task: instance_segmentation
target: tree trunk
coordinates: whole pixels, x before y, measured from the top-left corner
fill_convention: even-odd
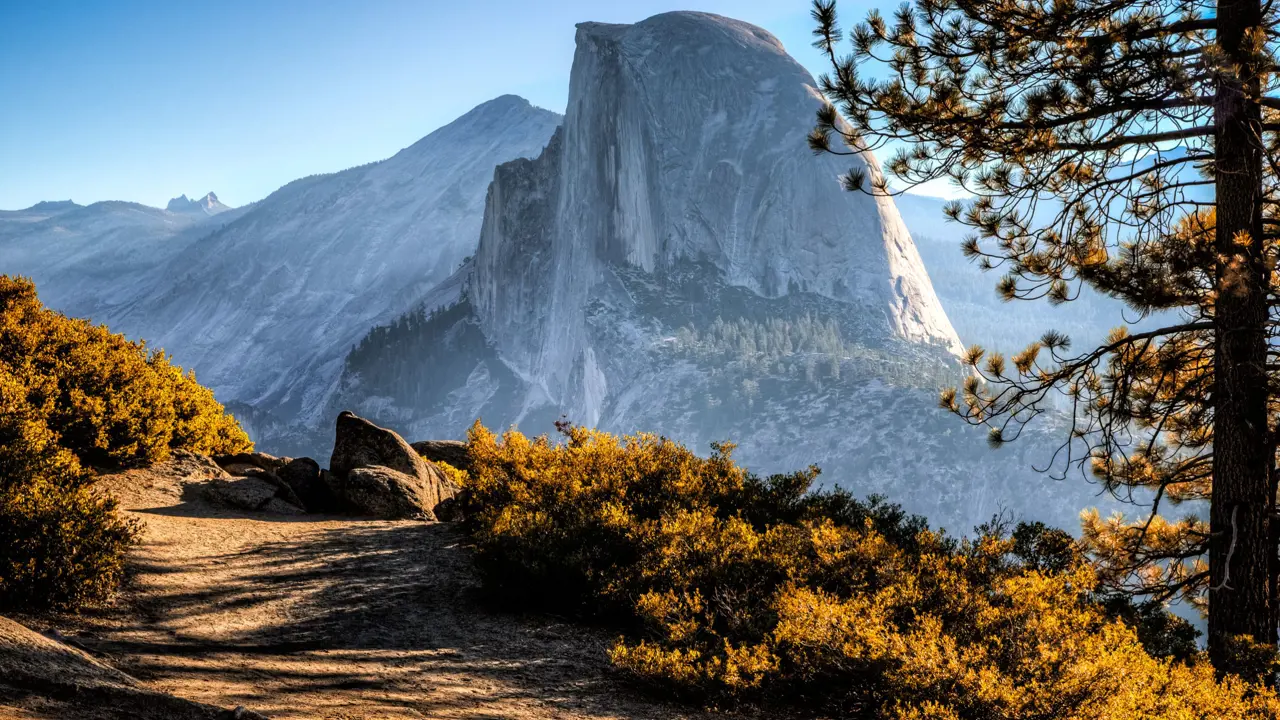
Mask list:
[[[1271,482],[1268,494],[1269,507],[1268,516],[1273,519],[1270,525],[1270,545],[1269,558],[1270,562],[1269,593],[1271,601],[1271,627],[1280,629],[1280,522],[1273,521],[1277,514],[1277,500],[1280,495],[1280,466],[1276,462],[1278,447],[1276,441],[1277,428],[1270,428],[1272,440],[1268,450],[1271,467]]]
[[[1276,645],[1270,582],[1272,547],[1269,511],[1270,467],[1267,419],[1266,337],[1268,272],[1262,247],[1261,198],[1262,183],[1261,112],[1257,100],[1259,84],[1256,61],[1247,54],[1246,32],[1261,25],[1260,0],[1219,0],[1217,12],[1218,40],[1227,56],[1240,68],[1239,76],[1226,78],[1217,89],[1215,108],[1217,290],[1215,312],[1213,493],[1210,514],[1210,579],[1208,641],[1210,658],[1218,672],[1236,672],[1260,681],[1261,667],[1241,654],[1241,639]]]

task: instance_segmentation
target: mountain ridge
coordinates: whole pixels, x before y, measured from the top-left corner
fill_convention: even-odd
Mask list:
[[[656,431],[703,452],[711,441],[733,440],[742,463],[764,475],[818,464],[827,471],[821,480],[862,494],[881,492],[948,527],[966,530],[1008,507],[1058,525],[1091,501],[1075,497],[1080,488],[1044,489],[1040,503],[1022,503],[1033,462],[1047,458],[1056,439],[1032,432],[1027,442],[992,456],[981,429],[969,428],[937,407],[937,386],[963,382],[956,336],[892,199],[846,193],[837,180],[851,162],[879,173],[875,158],[814,158],[804,141],[818,103],[810,76],[762,30],[704,13],[669,13],[631,25],[580,24],[566,120],[539,157],[510,161],[495,170],[475,257],[410,313],[370,333],[349,355],[329,413],[350,408],[415,438],[458,437],[477,416],[494,429],[516,424],[527,433],[550,432],[557,418],[618,433]]]

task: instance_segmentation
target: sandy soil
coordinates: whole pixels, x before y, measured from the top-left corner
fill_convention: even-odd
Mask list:
[[[73,618],[19,618],[47,634],[56,630],[149,689],[224,708],[243,706],[273,718],[590,719],[692,718],[705,716],[628,689],[610,669],[604,654],[612,636],[555,619],[492,614],[478,606],[474,576],[463,537],[450,524],[368,521],[347,518],[266,516],[214,507],[202,500],[189,468],[160,468],[106,478],[102,484],[121,497],[123,507],[146,526],[144,540],[133,556],[134,574],[122,596],[110,606]],[[54,717],[28,709],[20,717]]]

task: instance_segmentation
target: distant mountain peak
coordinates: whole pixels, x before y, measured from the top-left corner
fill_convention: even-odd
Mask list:
[[[488,108],[523,107],[531,105],[530,101],[518,95],[512,94],[504,94],[476,106],[476,110]]]
[[[64,201],[42,201],[26,209],[24,212],[35,213],[57,213],[82,207],[70,199]]]
[[[466,143],[476,136],[503,135],[509,133],[511,127],[557,125],[563,120],[561,114],[534,105],[526,99],[517,95],[507,94],[494,98],[474,107],[453,121],[435,130],[402,152],[397,157],[414,157],[424,153],[435,153],[440,144]]]
[[[214,192],[209,192],[203,197],[197,200],[190,199],[184,194],[169,201],[166,207],[167,211],[176,213],[185,212],[202,212],[208,215],[214,215],[232,209],[220,201]]]
[[[454,124],[469,125],[491,119],[501,120],[514,113],[527,113],[537,110],[543,110],[533,105],[530,101],[520,96],[512,94],[504,94],[478,105],[454,121]]]

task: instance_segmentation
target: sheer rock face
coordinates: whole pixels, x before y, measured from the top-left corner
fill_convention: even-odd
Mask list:
[[[725,281],[771,298],[802,290],[849,304],[872,319],[867,331],[885,339],[934,344],[956,352],[960,344],[934,293],[919,256],[891,199],[846,193],[839,186],[838,174],[865,162],[857,158],[815,158],[804,141],[820,102],[812,78],[767,31],[715,15],[680,12],[656,16],[635,25],[580,24],[564,126],[539,159],[502,165],[490,189],[475,267],[474,302],[483,326],[513,370],[535,388],[529,403],[577,398],[579,416],[587,423],[597,418],[608,389],[598,349],[588,342],[583,313],[612,268],[626,266],[654,272],[681,260],[709,261]]]

